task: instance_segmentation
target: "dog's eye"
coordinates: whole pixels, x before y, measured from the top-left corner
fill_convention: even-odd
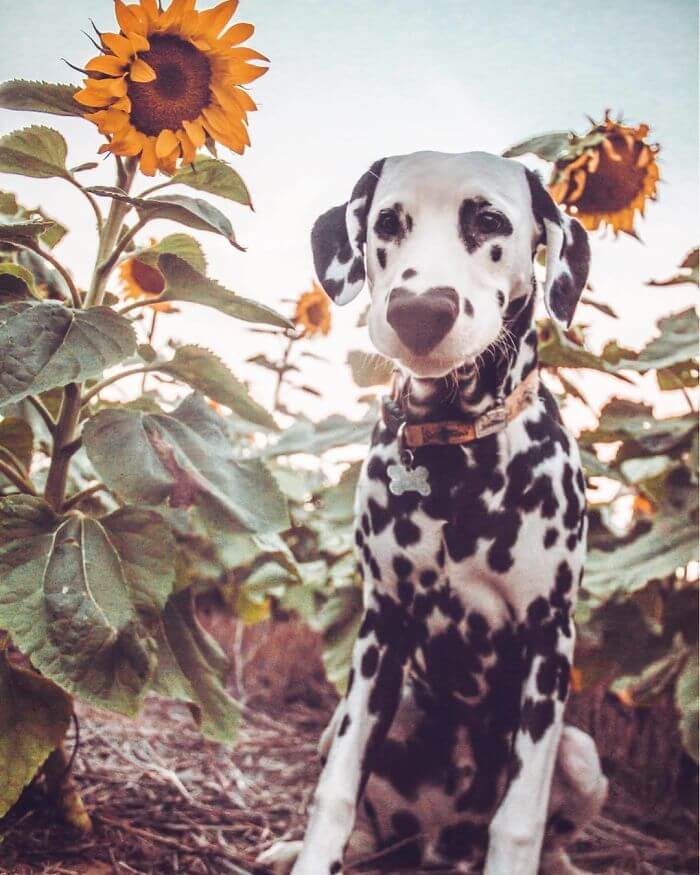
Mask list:
[[[390,209],[381,210],[375,223],[375,231],[380,237],[389,238],[397,236],[401,230],[401,225],[399,217],[395,210]]]
[[[477,218],[477,224],[479,229],[482,233],[489,234],[497,233],[503,229],[504,225],[503,217],[499,214],[494,212],[481,212]]]

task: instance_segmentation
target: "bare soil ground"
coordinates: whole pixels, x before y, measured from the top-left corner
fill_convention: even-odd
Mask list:
[[[305,808],[317,776],[316,741],[333,707],[334,695],[323,682],[316,644],[304,633],[267,628],[242,641],[239,635],[234,687],[244,685],[247,696],[246,718],[234,752],[201,739],[186,706],[150,701],[137,723],[85,708],[80,709],[80,746],[75,761],[75,775],[94,821],[94,834],[87,838],[74,835],[52,820],[44,805],[41,784],[30,787],[0,827],[0,874],[5,875],[92,875],[136,873],[167,875],[171,873],[261,875],[266,871],[255,863],[256,855],[278,837],[295,838],[301,836]],[[635,781],[624,764],[612,764],[612,794],[605,810],[574,847],[573,859],[581,868],[598,873],[698,873],[697,818],[670,793],[654,799],[643,782]]]

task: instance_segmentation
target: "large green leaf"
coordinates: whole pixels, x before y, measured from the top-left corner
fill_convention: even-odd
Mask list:
[[[650,580],[663,579],[698,557],[698,501],[697,488],[692,484],[683,469],[678,469],[669,475],[664,500],[651,520],[635,529],[636,536],[625,536],[609,538],[605,549],[589,549],[583,585],[586,591],[597,600],[604,601],[617,597],[626,598],[629,594],[643,589]]]
[[[0,626],[10,631],[15,642],[41,672],[67,690],[93,704],[127,714],[135,714],[155,666],[154,643],[143,622],[154,619],[168,597],[174,578],[174,544],[170,531],[157,513],[139,508],[124,507],[100,520],[80,515],[57,516],[41,499],[24,496],[10,496],[0,503]]]
[[[700,691],[698,667],[698,654],[697,650],[689,656],[684,669],[678,678],[676,686],[675,697],[676,704],[680,712],[680,729],[685,749],[696,762],[698,762],[698,725],[700,710]]]
[[[348,353],[347,362],[351,370],[354,382],[361,388],[387,384],[390,380],[395,367],[391,361],[379,355],[371,354],[358,350],[353,350]]]
[[[16,242],[21,243],[28,240],[34,240],[51,229],[54,223],[49,220],[22,215],[14,217],[3,215],[0,221],[0,241],[12,243]]]
[[[341,695],[345,692],[352,654],[362,616],[362,592],[359,587],[346,586],[333,592],[311,625],[323,634],[323,651],[322,658],[328,679],[337,689]]]
[[[87,189],[92,193],[127,203],[135,207],[141,218],[171,220],[195,229],[213,232],[222,236],[238,249],[243,248],[237,243],[232,225],[224,213],[205,200],[178,195],[168,195],[144,198],[129,196],[118,188],[96,186]]]
[[[299,418],[291,427],[287,429],[278,441],[264,450],[265,456],[276,456],[303,453],[318,455],[330,449],[350,444],[366,444],[377,420],[375,411],[371,410],[361,421],[353,421],[341,415],[332,415],[317,423]]]
[[[73,100],[73,96],[78,89],[76,85],[58,84],[35,81],[11,80],[0,84],[0,108],[12,110],[42,112],[65,116],[82,116],[85,112],[85,108]]]
[[[617,358],[610,356],[609,361],[618,368],[642,371],[665,368],[684,362],[696,361],[699,350],[698,318],[693,307],[683,311],[660,319],[657,324],[659,335],[649,342],[633,360],[621,355]]]
[[[550,162],[555,161],[566,151],[570,143],[570,135],[568,131],[554,131],[519,142],[505,151],[502,155],[508,159],[530,153]]]
[[[174,255],[188,263],[192,268],[202,274],[206,273],[206,260],[200,242],[189,235],[182,233],[176,233],[163,238],[151,247],[138,253],[138,258],[152,267],[158,269],[158,257],[165,253]]]
[[[34,285],[34,278],[29,270],[17,264],[6,262],[0,264],[0,306],[15,301],[39,300]]]
[[[34,437],[31,426],[25,420],[18,417],[6,417],[0,423],[0,446],[11,452],[23,466],[28,469],[32,461]]]
[[[188,185],[189,187],[222,197],[246,205],[251,206],[250,194],[242,178],[231,166],[222,160],[198,155],[192,165],[183,166],[172,178],[172,182]]]
[[[162,299],[169,301],[181,301],[199,304],[213,308],[227,315],[244,321],[267,324],[283,328],[293,328],[293,324],[286,318],[269,307],[231,292],[216,281],[208,278],[194,268],[187,261],[172,253],[163,253],[158,259],[158,267],[166,281],[166,289]]]
[[[12,132],[0,138],[0,172],[41,178],[60,177],[67,178],[69,174],[66,165],[67,146],[63,137],[58,131],[42,126],[31,126],[20,130]]]
[[[0,308],[0,406],[69,383],[98,377],[105,369],[121,362],[135,353],[136,343],[133,328],[129,322],[108,307],[97,307],[84,311],[72,310],[54,302],[30,303],[19,302]]]
[[[156,637],[157,643],[157,666],[151,689],[160,695],[189,703],[193,706],[203,734],[212,740],[228,744],[234,743],[240,719],[238,704],[226,693],[225,682],[230,666],[225,656],[212,637],[205,632],[197,621],[191,591],[184,591],[171,597],[164,611]]]
[[[238,417],[269,430],[277,431],[278,427],[270,413],[251,397],[246,386],[236,379],[220,359],[208,350],[192,345],[178,347],[173,359],[160,367],[161,370],[188,384],[193,388],[216,401],[229,407]]]
[[[70,724],[72,704],[69,696],[50,680],[34,672],[17,667],[7,659],[5,652],[0,651],[0,819],[18,799],[24,787],[31,782],[41,765],[62,740]]]
[[[286,503],[270,472],[259,460],[235,458],[223,421],[200,396],[194,394],[186,398],[172,414],[152,414],[126,408],[102,410],[86,424],[83,436],[89,458],[102,479],[117,493],[130,500],[156,504],[166,503],[175,508],[196,507],[211,527],[225,525],[237,530],[258,533],[284,530],[289,524]]]
[[[590,446],[595,443],[624,442],[627,455],[639,449],[652,454],[664,453],[678,446],[684,446],[697,428],[697,420],[695,415],[691,413],[680,416],[656,419],[653,413],[653,408],[640,403],[614,397],[605,406],[601,412],[598,424],[595,429],[582,432],[579,439],[583,446]]]

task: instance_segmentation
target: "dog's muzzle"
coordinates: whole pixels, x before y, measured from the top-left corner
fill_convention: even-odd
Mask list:
[[[387,320],[405,346],[414,354],[421,355],[427,354],[445,337],[456,321],[459,311],[459,298],[455,289],[450,287],[434,287],[421,294],[416,294],[403,287],[396,287],[390,293],[387,310]]]

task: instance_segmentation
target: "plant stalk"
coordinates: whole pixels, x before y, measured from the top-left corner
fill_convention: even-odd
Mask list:
[[[64,500],[70,459],[75,451],[76,430],[79,420],[81,405],[81,387],[74,382],[65,387],[63,400],[54,438],[53,452],[49,469],[44,496],[46,500],[57,512],[61,511]]]
[[[63,741],[49,756],[43,768],[48,795],[56,806],[63,821],[84,835],[92,832],[93,827],[91,819],[85,807],[71,773],[72,762],[66,751]]]

